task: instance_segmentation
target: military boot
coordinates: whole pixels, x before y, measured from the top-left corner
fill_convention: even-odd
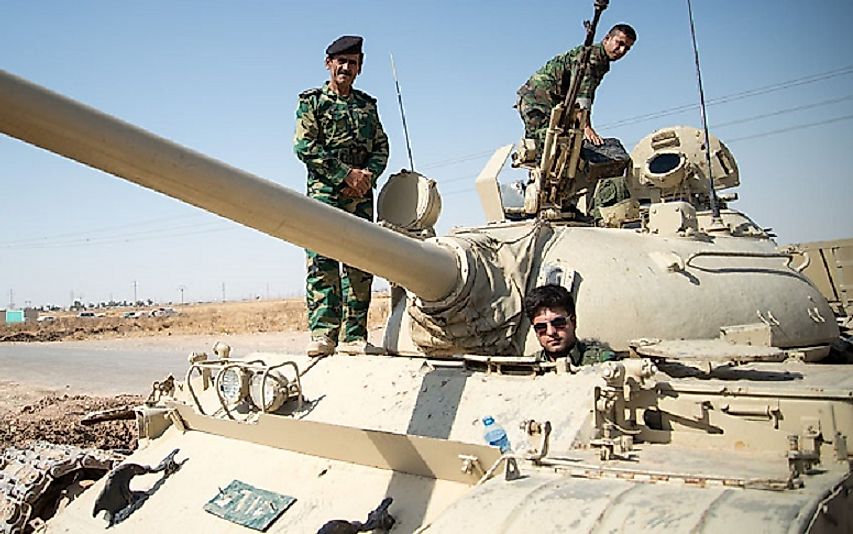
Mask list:
[[[332,340],[325,336],[312,336],[311,340],[306,347],[306,352],[309,357],[318,357],[330,355],[335,351],[335,344]]]
[[[364,340],[364,339],[342,342],[337,348],[337,353],[355,356],[358,355],[375,355],[384,354],[384,350]]]

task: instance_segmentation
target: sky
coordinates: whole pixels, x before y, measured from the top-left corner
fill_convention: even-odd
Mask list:
[[[366,60],[355,86],[375,96],[391,145],[391,160],[381,180],[409,165],[388,55],[394,54],[412,142],[416,170],[437,181],[444,207],[436,229],[442,234],[452,227],[480,225],[485,219],[473,186],[474,179],[495,148],[519,140],[523,127],[513,107],[516,89],[543,63],[583,41],[582,20],[592,17],[592,0],[552,1],[421,1],[303,2],[149,1],[143,2],[6,0],[0,4],[0,68],[220,160],[300,192],[305,190],[305,169],[291,151],[297,93],[326,81],[324,47],[341,34],[364,35]],[[0,134],[0,305],[70,305],[72,297],[91,302],[139,298],[165,302],[200,301],[297,296],[304,293],[304,252],[298,247]],[[710,129],[733,151],[740,168],[739,200],[731,205],[765,227],[772,227],[780,244],[853,237],[853,183],[849,155],[853,142],[853,46],[849,38],[853,4],[847,0],[693,0]],[[600,36],[614,23],[629,22],[638,32],[636,47],[610,70],[596,96],[592,122],[601,135],[620,138],[629,151],[641,138],[659,128],[678,124],[701,126],[686,0],[613,0],[602,18]]]

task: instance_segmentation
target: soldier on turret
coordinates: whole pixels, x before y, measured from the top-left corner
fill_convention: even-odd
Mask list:
[[[325,66],[331,78],[322,87],[307,90],[300,94],[296,116],[295,153],[308,169],[307,193],[310,197],[368,220],[373,220],[373,189],[388,160],[389,146],[377,112],[376,99],[352,86],[363,65],[362,36],[343,36],[331,43],[326,50]],[[307,262],[306,299],[311,340],[306,349],[309,356],[321,356],[331,354],[341,340],[338,350],[345,353],[365,353],[372,348],[367,342],[367,317],[371,294],[372,275],[347,265],[342,266],[336,261],[306,249]]]
[[[518,99],[516,105],[525,127],[525,138],[535,140],[537,154],[541,149],[552,108],[564,100],[573,78],[584,66],[577,64],[584,46],[579,46],[553,58],[531,76],[517,91]],[[582,79],[577,103],[583,108],[591,109],[596,89],[609,69],[611,63],[624,57],[634,44],[637,38],[635,30],[629,24],[617,24],[611,28],[600,44],[593,46],[590,55],[589,74]],[[590,120],[584,131],[584,138],[596,145],[600,145],[604,142],[594,129]]]

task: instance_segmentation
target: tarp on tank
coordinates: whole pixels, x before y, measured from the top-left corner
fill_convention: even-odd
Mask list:
[[[427,355],[449,355],[462,353],[484,355],[523,354],[525,333],[519,333],[519,327],[524,319],[522,302],[536,259],[552,230],[546,225],[537,223],[500,229],[500,239],[496,239],[494,231],[465,230],[452,236],[457,250],[464,249],[469,270],[464,288],[455,296],[440,303],[426,302],[416,299],[408,309],[412,320],[412,339]]]

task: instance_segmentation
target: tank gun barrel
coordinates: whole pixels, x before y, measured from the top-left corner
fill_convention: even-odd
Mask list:
[[[435,244],[416,240],[358,218],[304,196],[284,187],[194,151],[8,73],[0,69],[0,129],[3,133],[183,201],[273,236],[380,276],[405,287],[426,300],[439,300],[450,294],[457,285],[459,276],[456,256],[452,251]]]

